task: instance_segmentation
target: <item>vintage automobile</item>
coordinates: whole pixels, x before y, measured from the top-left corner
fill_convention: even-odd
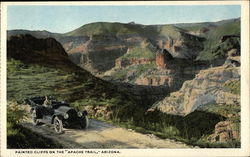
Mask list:
[[[40,97],[35,97],[24,99],[25,103],[29,104],[31,107],[30,114],[31,112],[32,120],[34,125],[38,125],[41,123],[51,124],[54,125],[54,129],[56,133],[61,133],[63,132],[63,128],[77,127],[82,129],[86,129],[88,126],[89,121],[88,123],[87,111],[81,111],[77,112],[74,108],[70,107],[69,104],[63,101],[57,101],[54,97],[50,96],[46,97],[47,96],[38,96]],[[49,100],[50,101],[50,105],[46,106],[45,107],[44,102]]]

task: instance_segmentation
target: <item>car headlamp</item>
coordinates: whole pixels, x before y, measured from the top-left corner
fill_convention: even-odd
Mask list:
[[[66,112],[64,115],[64,119],[68,119],[69,117],[69,116]]]
[[[78,112],[78,117],[82,117],[83,113],[82,115],[82,112]]]

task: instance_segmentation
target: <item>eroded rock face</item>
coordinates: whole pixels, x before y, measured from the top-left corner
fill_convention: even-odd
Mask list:
[[[134,59],[117,59],[126,53],[129,47],[144,47],[149,43],[156,48],[164,49],[170,52],[173,57],[190,59],[194,59],[203,48],[203,40],[199,37],[186,33],[178,32],[179,35],[175,38],[167,35],[163,36],[151,36],[150,39],[146,37],[143,37],[138,34],[124,36],[104,35],[99,35],[76,37],[67,37],[68,39],[61,38],[61,42],[69,55],[72,61],[81,67],[93,73],[104,72],[109,70],[113,68],[117,65],[121,67],[134,64],[149,64],[153,61],[146,58]]]
[[[156,41],[159,48],[168,50],[171,54],[173,57],[178,58],[193,59],[197,57],[200,51],[204,49],[203,43],[204,39],[187,33],[181,32],[179,32],[179,34],[177,38],[173,38],[169,36],[163,37],[158,37],[154,40]]]
[[[127,46],[124,42],[124,41],[114,36],[108,35],[105,36],[103,35],[100,36],[96,35],[94,36],[86,36],[75,38],[77,37],[71,37],[74,39],[67,41],[62,41],[65,49],[69,55],[70,59],[76,64],[85,69],[93,73],[103,72],[108,70],[115,66],[115,60],[119,57],[123,55],[127,50]]]
[[[208,138],[209,141],[212,142],[228,142],[234,140],[240,140],[240,136],[239,127],[234,123],[230,121],[221,121],[215,125],[215,130],[214,134],[210,135]]]
[[[157,68],[168,68],[167,65],[168,65],[168,61],[173,60],[173,57],[167,50],[163,49],[163,50],[156,52],[156,64]]]
[[[157,68],[150,69],[137,78],[135,83],[139,85],[143,85],[158,86],[162,85],[167,86],[172,90],[170,91],[174,91],[182,86],[183,82],[187,80],[193,79],[195,75],[196,74],[202,69],[204,69],[208,67],[208,65],[199,63],[193,65],[189,64],[189,60],[170,59],[166,61],[166,65],[164,69],[162,66],[157,66]],[[180,63],[183,65],[178,65]]]
[[[162,85],[167,87],[170,89],[175,89],[180,86],[181,83],[180,82],[185,78],[179,78],[178,76],[180,75],[179,71],[175,71],[168,69],[158,69],[154,68],[156,69],[152,69],[143,74],[138,78],[136,79],[135,83],[139,85],[157,86],[161,86]],[[174,80],[174,79],[178,78],[179,79],[178,81]]]
[[[240,67],[235,67],[219,66],[221,67],[212,68],[205,70],[200,71],[193,80],[185,81],[182,87],[179,91],[172,93],[162,101],[154,105],[153,104],[153,108],[157,109],[163,112],[171,114],[177,114],[184,115],[188,114],[196,109],[201,106],[211,103],[239,104],[240,104],[240,98],[239,96],[228,93],[223,90],[223,85],[226,81],[236,79],[240,79]]]

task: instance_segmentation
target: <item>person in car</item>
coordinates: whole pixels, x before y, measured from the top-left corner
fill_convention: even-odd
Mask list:
[[[45,96],[45,100],[43,104],[45,107],[48,107],[52,105],[51,99],[50,101],[48,97],[49,96]]]

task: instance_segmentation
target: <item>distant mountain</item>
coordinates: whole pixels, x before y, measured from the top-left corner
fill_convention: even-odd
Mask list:
[[[239,19],[241,18],[233,18],[235,19],[220,20],[222,21],[213,22],[209,22],[193,23],[184,23],[172,24],[179,28],[181,28],[185,30],[192,31],[192,30],[196,30],[200,29],[204,27],[217,27],[228,24],[234,23],[241,20]]]
[[[55,33],[49,32],[45,30],[41,31],[39,30],[35,31],[27,30],[17,29],[15,30],[9,30],[7,31],[7,35],[8,37],[13,36],[19,35],[22,34],[29,34],[33,36],[38,38],[42,38],[55,37],[56,37],[61,35],[59,33]]]
[[[8,37],[13,35],[22,34],[30,34],[38,38],[52,37],[61,43],[72,61],[77,65],[97,76],[102,77],[104,73],[116,68],[116,64],[122,60],[128,60],[129,63],[136,63],[140,60],[154,59],[156,51],[163,49],[169,51],[174,58],[180,58],[189,60],[190,63],[196,60],[206,61],[214,65],[219,65],[223,64],[227,56],[227,51],[233,48],[240,49],[240,18],[215,22],[195,23],[164,25],[143,25],[132,23],[121,23],[99,22],[87,24],[80,27],[70,32],[62,34],[41,31],[13,30],[8,31]],[[220,42],[223,38],[227,40],[224,42]],[[134,56],[137,61],[132,61]],[[231,36],[231,37],[226,39],[225,37]],[[150,55],[150,59],[146,57]],[[135,52],[134,55],[130,53]],[[129,50],[134,50],[129,52]]]

